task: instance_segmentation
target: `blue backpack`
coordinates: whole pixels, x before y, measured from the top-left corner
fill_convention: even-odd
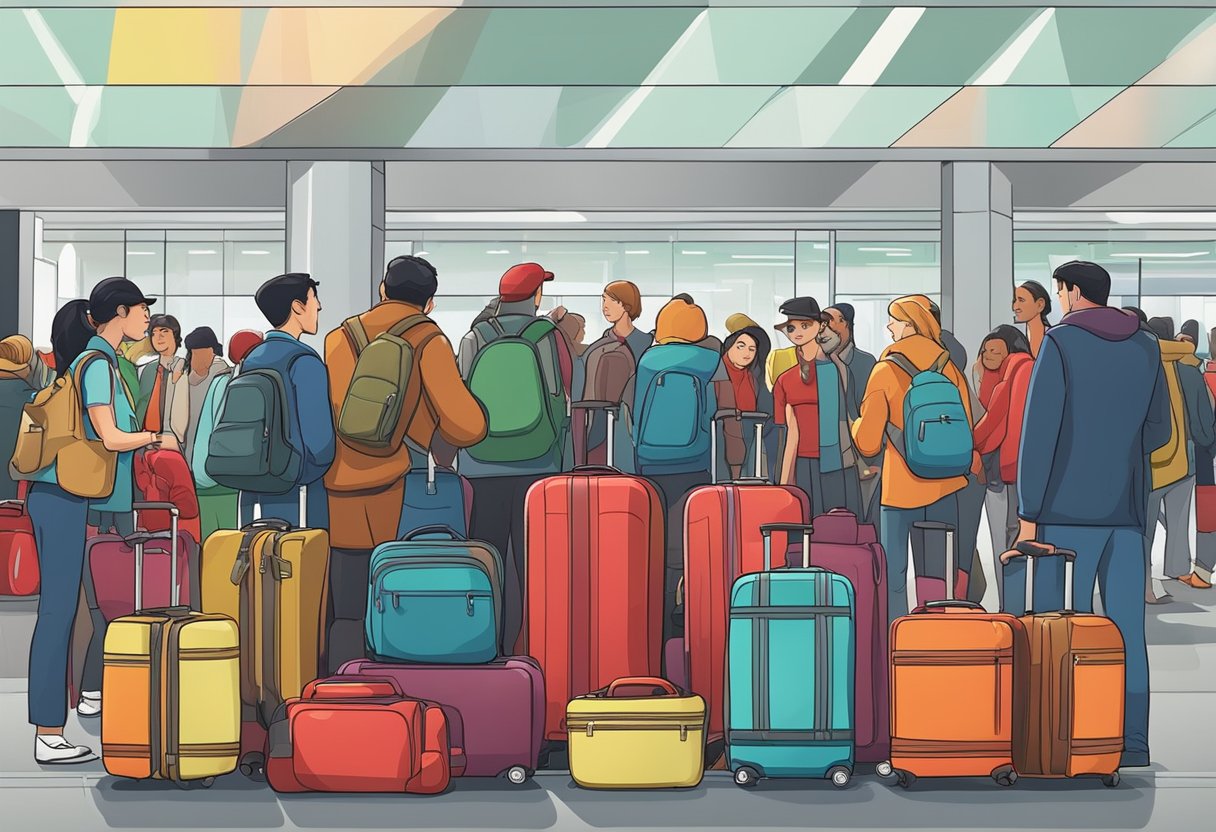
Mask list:
[[[943,372],[950,359],[948,352],[944,351],[929,369],[921,370],[900,353],[890,353],[886,359],[912,378],[903,402],[903,432],[888,424],[888,439],[899,450],[913,475],[925,479],[945,479],[966,475],[971,468],[974,446],[972,432],[959,389]]]
[[[635,395],[635,443],[638,472],[644,474],[689,473],[710,468],[712,418],[715,411],[716,399],[711,382],[720,362],[719,354],[711,350],[689,344],[670,344],[654,347],[643,353],[637,369],[637,391]]]

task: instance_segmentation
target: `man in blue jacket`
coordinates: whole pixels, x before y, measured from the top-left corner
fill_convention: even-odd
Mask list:
[[[252,519],[254,504],[260,505],[261,517],[272,517],[313,528],[328,527],[328,503],[322,480],[335,457],[335,434],[329,397],[328,373],[320,355],[299,339],[304,335],[316,335],[321,307],[317,293],[319,283],[305,273],[290,273],[275,277],[263,284],[254,295],[258,307],[274,329],[266,333],[264,341],[250,352],[241,365],[242,371],[261,369],[276,370],[286,381],[286,410],[296,417],[290,427],[290,442],[303,454],[299,483],[307,489],[306,516],[301,523],[299,488],[278,496],[241,492],[241,522],[248,523]]]
[[[1149,680],[1145,630],[1145,534],[1149,486],[1148,456],[1171,438],[1170,402],[1157,342],[1134,314],[1107,306],[1111,276],[1098,264],[1075,261],[1060,266],[1053,274],[1065,318],[1046,333],[1030,382],[1018,468],[1020,541],[1038,541],[1077,552],[1074,574],[1074,609],[1092,613],[1095,584],[1101,588],[1105,614],[1120,628],[1126,648],[1126,687],[1123,767],[1149,765],[1148,732]],[[1035,610],[1052,610],[1065,608],[1063,562],[1047,557],[1035,563]],[[1005,573],[1005,608],[1016,613],[1024,608],[1025,564],[1015,560]]]

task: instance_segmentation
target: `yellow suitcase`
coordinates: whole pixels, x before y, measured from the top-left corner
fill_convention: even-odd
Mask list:
[[[246,709],[246,719],[268,726],[276,710],[285,700],[301,696],[304,686],[324,674],[320,661],[324,651],[328,585],[329,537],[324,529],[298,529],[281,520],[262,518],[238,530],[219,530],[209,536],[203,548],[201,568],[201,598],[203,610],[233,617],[240,626],[243,663],[241,697]]]
[[[240,730],[239,668],[239,637],[236,623],[227,616],[194,612],[185,606],[136,612],[109,622],[104,641],[103,672],[103,709],[101,721],[102,760],[111,775],[141,779],[198,780],[209,786],[214,777],[234,771],[238,762]],[[136,598],[141,597],[139,577],[142,573],[143,545],[137,541],[135,547]],[[174,561],[170,580],[178,584]]]
[[[696,787],[702,779],[705,747],[706,708],[704,700],[696,695],[682,695],[669,681],[654,677],[624,677],[605,688],[574,699],[567,706],[566,724],[568,732],[569,765],[572,777],[580,787],[601,789],[647,789]],[[635,690],[635,695],[624,695],[627,689]]]

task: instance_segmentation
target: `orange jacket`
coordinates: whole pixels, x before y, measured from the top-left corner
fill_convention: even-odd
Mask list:
[[[398,425],[397,435],[403,439],[388,456],[372,456],[337,439],[334,461],[325,477],[326,489],[336,492],[380,491],[402,479],[410,468],[410,453],[403,440],[406,436],[420,447],[430,449],[435,432],[455,448],[469,447],[484,439],[487,427],[483,411],[461,379],[450,343],[441,333],[426,343],[411,375],[406,395],[406,402],[418,402],[416,409],[405,414],[405,425]],[[353,374],[357,357],[352,342],[341,326],[325,336],[325,362],[329,372],[330,398],[336,424]],[[369,338],[373,339],[409,316],[422,313],[417,306],[397,301],[383,301],[359,317]],[[427,321],[407,332],[404,338],[416,346],[439,328]],[[341,523],[341,518],[331,516],[331,523]]]
[[[882,450],[888,422],[899,429],[903,430],[903,400],[911,384],[910,377],[885,358],[892,352],[901,353],[918,368],[929,368],[945,349],[942,345],[923,335],[911,335],[886,348],[869,379],[860,408],[860,418],[853,422],[851,431],[856,451],[865,457],[876,457]],[[932,480],[919,478],[910,471],[899,450],[888,444],[883,459],[881,504],[896,508],[917,508],[927,506],[965,487],[967,483],[965,476]],[[969,423],[973,423],[968,387],[965,380],[953,363],[948,363],[942,373],[959,388]],[[978,453],[973,463],[973,471],[980,472]]]

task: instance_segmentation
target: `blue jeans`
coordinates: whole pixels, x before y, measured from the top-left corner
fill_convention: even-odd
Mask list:
[[[1148,753],[1149,675],[1145,628],[1145,537],[1138,528],[1121,528],[1066,526],[1040,526],[1038,540],[1077,552],[1073,584],[1073,608],[1079,612],[1092,613],[1095,585],[1100,592],[1105,613],[1118,627],[1124,640],[1126,661],[1125,694],[1125,751]],[[1064,562],[1058,558],[1046,558],[1035,562],[1033,607],[1037,611],[1059,610],[1065,607]],[[1006,611],[1020,615],[1025,609],[1025,559],[1017,559],[1004,569],[1004,594]]]
[[[881,506],[881,540],[887,559],[888,607],[889,621],[908,614],[907,584],[908,550],[910,540],[917,553],[917,559],[924,563],[924,534],[913,534],[912,524],[919,521],[930,521],[947,523],[958,528],[958,502],[956,494],[951,494],[925,507],[909,509]],[[969,555],[963,563],[958,564],[959,568],[969,569],[971,559]]]
[[[32,483],[26,504],[33,524],[41,576],[41,585],[37,616],[30,651],[28,694],[29,723],[40,727],[57,728],[65,725],[67,714],[67,674],[71,637],[81,589],[89,500],[71,495],[54,483]]]
[[[240,492],[239,515],[239,523],[243,525],[252,522],[254,518],[253,509],[255,502],[260,504],[262,518],[276,518],[290,523],[294,526],[301,526],[299,506],[299,488],[295,488],[286,494],[278,495],[255,494],[250,492]],[[328,528],[328,500],[326,491],[322,481],[318,481],[307,486],[306,505],[306,525],[310,528]]]

